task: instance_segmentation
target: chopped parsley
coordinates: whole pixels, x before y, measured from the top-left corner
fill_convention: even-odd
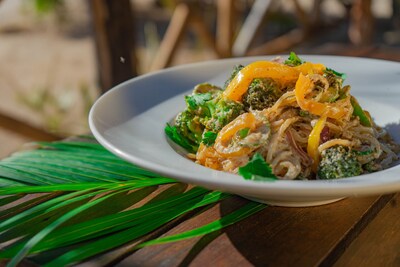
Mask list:
[[[197,151],[198,147],[189,140],[179,133],[178,129],[174,126],[171,126],[171,125],[167,123],[167,125],[164,130],[166,135],[174,142],[187,150],[187,151],[191,153],[195,153]]]
[[[217,135],[217,133],[210,131],[203,133],[202,143],[203,143],[207,146],[212,146],[215,142]]]
[[[331,73],[334,74],[334,75],[339,77],[344,80],[346,79],[346,74],[344,73],[338,72],[330,68],[326,68],[325,72],[327,73]]]
[[[244,166],[239,168],[239,174],[245,178],[243,179],[250,180],[264,181],[273,180],[277,180],[277,178],[273,173],[271,168],[267,162],[266,162],[261,154],[257,153],[255,153],[251,160]]]
[[[201,106],[205,105],[206,102],[212,99],[212,94],[210,93],[205,93],[201,94],[201,93],[199,94],[194,94],[187,96],[185,96],[185,100],[188,106],[189,107],[193,110],[195,110]]]
[[[290,52],[290,56],[289,57],[284,63],[286,65],[292,66],[296,66],[300,65],[304,63],[304,61],[299,58],[296,54],[295,52]]]

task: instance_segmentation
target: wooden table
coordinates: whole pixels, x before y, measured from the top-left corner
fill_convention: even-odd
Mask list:
[[[116,266],[273,266],[400,266],[400,203],[400,194],[345,199],[332,204],[314,207],[299,208],[270,207],[228,228],[220,233],[170,244],[155,246],[142,249],[125,258]],[[163,234],[172,234],[184,231],[219,218],[234,208],[248,201],[239,197],[220,203],[196,220],[190,218],[167,231]],[[400,51],[378,46],[358,47],[328,46],[321,49],[330,54],[337,54],[378,58],[400,61]]]
[[[147,247],[126,255],[123,260],[114,265],[119,266],[318,266],[400,266],[400,193],[390,195],[348,198],[331,204],[316,207],[296,208],[276,207],[270,206],[250,217],[219,232],[196,238],[169,244]],[[195,218],[188,216],[158,231],[153,237],[173,234],[192,229],[217,219],[249,201],[240,197],[234,197],[225,200]],[[399,51],[394,50],[389,55],[386,50],[379,47],[358,49],[345,49],[349,55],[353,50],[353,55],[396,59],[400,61]],[[98,265],[104,262],[99,258],[94,258],[91,263]],[[117,257],[121,256],[110,254],[106,257]]]

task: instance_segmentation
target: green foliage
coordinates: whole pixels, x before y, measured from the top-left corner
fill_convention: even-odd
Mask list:
[[[257,153],[255,153],[251,160],[244,166],[239,168],[239,174],[243,176],[246,180],[250,180],[267,181],[276,180],[277,178],[273,173],[271,168],[267,162],[265,160],[261,154]]]
[[[0,259],[9,261],[8,266],[17,266],[26,256],[39,265],[58,266],[73,265],[87,260],[92,257],[128,244],[135,244],[132,250],[151,245],[173,242],[214,232],[239,221],[266,207],[261,204],[251,203],[209,224],[187,232],[143,242],[148,234],[153,233],[160,227],[192,212],[205,211],[214,204],[232,196],[228,194],[197,187],[187,190],[187,186],[178,183],[172,179],[163,177],[128,163],[118,158],[87,137],[83,137],[83,142],[71,142],[37,143],[38,149],[20,152],[0,162],[0,177],[2,181],[0,189],[0,205],[2,209],[0,213]],[[32,195],[29,200],[8,207],[26,194],[45,193],[40,195]],[[159,186],[167,188],[154,197],[150,194]]]
[[[64,5],[63,0],[34,0],[34,3],[36,11],[40,13],[46,13],[51,12],[57,9],[58,7]]]
[[[344,146],[338,146],[329,148],[325,150],[321,153],[321,160],[319,164],[318,171],[318,177],[321,179],[335,179],[356,176],[360,175],[362,173],[362,169],[361,165],[357,159],[357,155],[355,152]]]
[[[17,100],[25,107],[40,117],[44,127],[47,131],[62,134],[69,135],[74,133],[70,131],[70,125],[66,125],[70,117],[71,113],[79,112],[77,118],[75,116],[74,121],[78,124],[82,124],[85,130],[87,127],[86,122],[89,111],[95,100],[90,91],[90,89],[86,83],[82,83],[77,90],[65,90],[61,92],[53,92],[53,87],[45,86],[32,90],[28,93],[23,93],[17,92]],[[76,104],[81,102],[81,106]]]

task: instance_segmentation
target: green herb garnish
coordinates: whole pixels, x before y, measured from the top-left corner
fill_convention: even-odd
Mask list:
[[[361,124],[365,126],[370,127],[372,126],[371,122],[369,118],[363,110],[359,104],[355,97],[351,96],[351,98],[350,100],[353,107],[353,115],[359,117],[360,121]]]
[[[181,135],[175,126],[172,126],[167,123],[167,125],[164,130],[166,135],[174,142],[187,150],[191,153],[195,153],[196,152],[198,148],[197,145],[194,144],[188,140],[188,139]]]
[[[212,146],[215,142],[216,136],[217,138],[217,133],[210,131],[203,133],[202,143],[203,143],[207,146]]]
[[[326,68],[325,72],[329,73],[329,72],[335,75],[336,76],[337,76],[344,80],[346,79],[346,74],[344,73],[338,72],[330,68]]]
[[[210,93],[205,93],[203,94],[194,94],[187,96],[185,96],[185,100],[189,108],[190,108],[193,110],[197,109],[199,106],[203,106],[206,102],[212,99],[212,94]]]
[[[245,178],[247,180],[256,180],[260,181],[277,180],[277,178],[273,173],[271,168],[267,162],[266,162],[261,154],[257,153],[256,153],[250,161],[244,166],[239,168],[239,174]]]
[[[304,63],[304,61],[299,58],[296,54],[297,53],[291,52],[290,51],[290,55],[289,57],[284,63],[285,65],[296,66],[300,65]]]

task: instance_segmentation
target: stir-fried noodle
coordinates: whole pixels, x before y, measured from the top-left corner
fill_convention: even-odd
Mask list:
[[[191,156],[197,163],[213,169],[237,173],[239,168],[246,165],[256,153],[260,154],[269,165],[276,176],[281,179],[328,179],[354,176],[387,168],[398,159],[399,145],[395,144],[385,130],[376,125],[367,111],[362,110],[356,99],[350,93],[350,85],[343,86],[344,75],[328,68],[321,64],[303,62],[293,53],[287,62],[267,61],[254,62],[245,67],[237,67],[224,89],[207,84],[199,85],[191,96],[186,96],[187,109],[178,115],[175,124],[177,132],[196,148]]]

